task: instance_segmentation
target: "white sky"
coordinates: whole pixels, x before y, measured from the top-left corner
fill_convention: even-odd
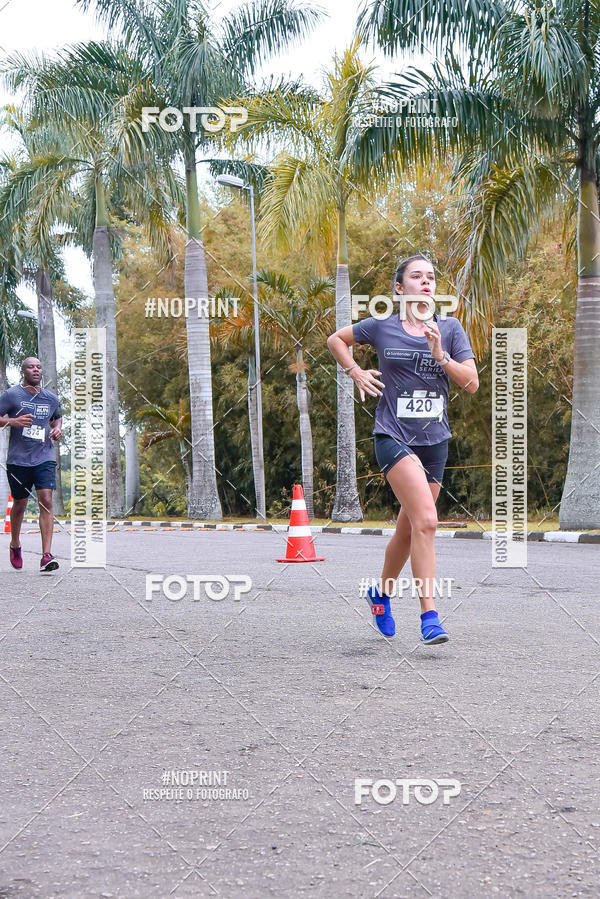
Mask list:
[[[0,52],[3,56],[16,51],[50,51],[71,43],[106,37],[105,28],[97,22],[93,12],[84,13],[70,0],[0,0]],[[322,0],[318,5],[329,14],[301,46],[281,57],[268,66],[267,72],[303,77],[307,81],[318,84],[322,70],[330,65],[333,53],[341,51],[349,44],[352,37],[359,4],[356,0]],[[81,250],[67,250],[65,257],[68,281],[92,296],[90,264]],[[57,315],[57,351],[59,368],[69,359],[67,331]],[[214,0],[210,5],[216,17],[239,5],[235,0]],[[22,299],[35,311],[36,307],[35,294],[24,286],[18,291]],[[378,57],[382,81],[399,68]],[[0,91],[0,104],[10,102],[13,98]],[[0,149],[7,149],[7,136],[0,133]],[[365,62],[370,62],[369,51],[365,51]]]

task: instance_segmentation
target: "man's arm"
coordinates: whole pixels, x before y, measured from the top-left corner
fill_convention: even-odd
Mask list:
[[[59,440],[62,435],[62,416],[52,420],[51,427],[49,435],[52,440]]]
[[[29,413],[16,417],[4,416],[0,416],[0,428],[9,427],[20,427],[22,428],[31,426],[33,419],[33,415]]]

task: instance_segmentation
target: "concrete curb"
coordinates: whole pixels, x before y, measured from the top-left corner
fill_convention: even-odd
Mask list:
[[[107,521],[107,530],[117,530],[122,527],[133,528],[152,528],[156,530],[164,528],[187,530],[263,531],[273,531],[279,533],[287,533],[288,525],[212,523],[182,520],[174,521],[142,521]],[[531,542],[600,544],[600,533],[591,533],[584,531],[530,531],[527,538]],[[327,526],[311,526],[312,533],[365,535],[374,536],[391,536],[395,529],[391,527],[382,528]],[[492,540],[493,531],[480,531],[454,530],[445,528],[436,530],[436,537],[463,539],[477,539]],[[37,519],[28,518],[23,521],[28,524],[38,524]],[[64,524],[69,525],[68,521]]]

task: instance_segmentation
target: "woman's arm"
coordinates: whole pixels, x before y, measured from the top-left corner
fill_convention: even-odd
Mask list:
[[[354,360],[349,348],[355,345],[352,326],[348,326],[338,330],[327,338],[327,346],[338,363],[356,383],[362,401],[364,402],[366,393],[372,396],[381,396],[381,390],[385,385],[375,377],[382,373],[377,370],[364,370]]]
[[[456,382],[459,386],[472,395],[478,389],[479,383],[477,369],[473,359],[468,359],[461,362],[451,359],[443,367],[449,378]],[[425,334],[432,357],[439,363],[444,359],[444,351],[442,347],[441,336],[437,322],[428,322],[425,330]]]
[[[443,367],[449,377],[468,393],[475,393],[479,385],[478,375],[475,363],[473,359],[468,359],[460,363],[453,359],[445,365]]]

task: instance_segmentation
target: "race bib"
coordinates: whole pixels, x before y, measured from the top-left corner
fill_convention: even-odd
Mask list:
[[[444,398],[435,391],[423,389],[410,392],[406,391],[399,392],[397,398],[397,417],[400,419],[429,419],[441,421],[444,410]]]
[[[23,428],[23,436],[31,439],[43,441],[45,440],[45,427],[40,427],[35,425],[31,425],[31,426]]]

